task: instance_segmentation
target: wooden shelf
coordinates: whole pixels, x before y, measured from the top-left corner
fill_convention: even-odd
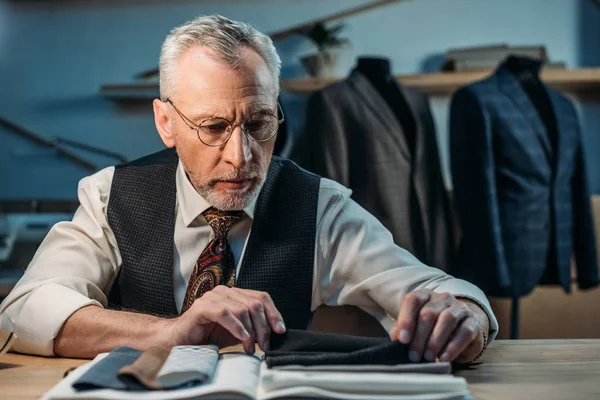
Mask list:
[[[399,81],[407,86],[416,88],[428,94],[439,95],[447,95],[459,88],[485,78],[492,74],[493,70],[488,71],[470,72],[450,72],[434,74],[420,74],[399,76]],[[591,92],[596,91],[600,92],[600,68],[590,68],[588,69],[546,69],[542,71],[541,78],[546,84],[562,91],[574,93]]]
[[[412,87],[430,95],[448,95],[457,89],[487,77],[492,74],[493,70],[472,72],[448,72],[424,74],[397,75],[396,79],[405,86]],[[590,68],[588,69],[574,69],[570,70],[558,69],[550,69],[542,71],[542,79],[549,85],[563,91],[576,93],[596,91],[600,94],[600,68]],[[313,79],[283,80],[281,84],[282,89],[302,93],[309,93],[337,81],[339,79],[327,79],[311,78]]]
[[[412,87],[430,95],[448,95],[458,88],[485,78],[491,74],[493,70],[488,71],[466,72],[449,72],[425,74],[397,75],[397,80],[408,87]],[[574,93],[586,93],[595,92],[600,93],[600,68],[590,68],[586,69],[573,69],[569,70],[555,69],[542,70],[542,79],[549,85],[562,91]],[[158,83],[140,83],[138,84],[119,84],[103,85],[100,90],[100,94],[111,99],[123,101],[150,100],[158,97],[159,93]],[[344,78],[310,78],[308,79],[290,79],[281,81],[281,90],[307,94]]]

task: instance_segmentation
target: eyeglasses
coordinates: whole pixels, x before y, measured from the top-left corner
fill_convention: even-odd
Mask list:
[[[230,138],[236,126],[239,125],[246,136],[255,141],[261,143],[271,140],[277,133],[279,125],[284,122],[284,115],[280,105],[278,102],[278,109],[281,116],[280,120],[277,115],[266,112],[259,113],[244,121],[239,124],[233,124],[226,119],[218,117],[206,119],[197,125],[179,111],[170,99],[164,100],[171,105],[190,129],[195,130],[200,141],[207,146],[214,147],[218,147],[226,143]]]

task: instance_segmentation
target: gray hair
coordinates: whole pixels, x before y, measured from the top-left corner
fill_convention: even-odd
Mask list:
[[[276,92],[279,93],[279,80],[281,61],[271,39],[252,26],[246,23],[234,21],[220,15],[199,16],[193,20],[173,29],[166,39],[162,47],[159,66],[160,72],[160,97],[164,100],[172,95],[178,60],[184,51],[194,46],[201,46],[206,47],[213,51],[216,58],[220,61],[233,68],[239,68],[243,60],[241,51],[244,47],[252,49],[263,58],[274,80]]]

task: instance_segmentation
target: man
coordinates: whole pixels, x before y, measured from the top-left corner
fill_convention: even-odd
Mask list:
[[[281,115],[277,104],[280,60],[270,39],[250,26],[218,16],[200,17],[172,31],[163,45],[160,61],[160,100],[154,100],[155,123],[162,140],[169,149],[122,166],[108,168],[81,180],[78,191],[81,204],[72,221],[57,224],[47,235],[22,279],[0,307],[2,328],[14,331],[19,338],[14,349],[27,353],[87,358],[123,345],[143,350],[155,344],[172,345],[213,343],[223,346],[241,342],[248,353],[254,350],[255,343],[267,350],[271,332],[284,333],[286,328],[307,328],[313,310],[322,305],[355,305],[374,316],[390,334],[391,338],[410,345],[411,360],[434,359],[469,362],[478,356],[497,331],[497,323],[485,296],[478,288],[425,265],[394,244],[390,232],[350,198],[350,191],[338,184],[306,172],[289,161],[271,156]]]

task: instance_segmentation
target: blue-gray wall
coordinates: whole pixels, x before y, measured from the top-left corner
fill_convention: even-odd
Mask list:
[[[59,136],[70,138],[122,153],[131,158],[159,149],[162,145],[153,125],[150,102],[134,106],[121,106],[97,96],[99,86],[106,83],[128,83],[137,72],[156,66],[162,40],[171,28],[199,14],[220,13],[232,18],[251,22],[265,31],[273,31],[367,1],[356,0],[219,0],[170,0],[4,1],[0,1],[0,114],[46,137]],[[431,70],[447,48],[503,42],[513,45],[545,44],[552,60],[565,61],[570,68],[600,65],[600,11],[584,0],[413,0],[392,5],[348,19],[346,35],[353,44],[341,54],[338,69],[340,77],[347,73],[358,55],[381,55],[391,58],[395,73],[411,73]],[[11,133],[0,130],[0,198],[75,198],[77,181],[90,172],[56,157],[52,151],[42,149]],[[580,108],[588,157],[590,181],[594,192],[600,193],[600,107],[592,101],[586,101]],[[312,46],[301,38],[292,38],[277,44],[284,62],[284,74],[291,77],[299,72],[298,57],[312,51]],[[432,98],[440,139],[443,161],[447,166],[447,116],[448,98]],[[297,96],[285,96],[292,112],[286,116],[296,128],[302,124],[302,103]],[[93,158],[99,166],[111,165],[111,159]]]

